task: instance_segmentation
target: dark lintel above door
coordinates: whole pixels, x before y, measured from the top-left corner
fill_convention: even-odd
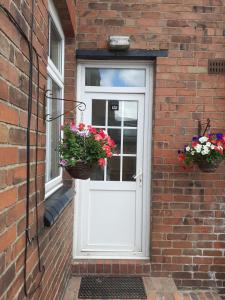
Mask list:
[[[76,50],[76,57],[77,59],[108,60],[114,60],[112,59],[121,60],[153,60],[158,57],[167,57],[168,55],[168,50],[138,50],[118,51],[112,51],[105,49],[98,49],[94,50],[84,49],[80,49]]]

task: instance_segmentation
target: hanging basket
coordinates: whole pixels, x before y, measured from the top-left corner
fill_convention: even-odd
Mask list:
[[[75,166],[71,167],[66,167],[67,172],[69,173],[72,178],[76,179],[80,179],[84,180],[90,178],[92,169],[90,166],[81,161],[82,162],[77,162]]]
[[[213,162],[204,161],[200,161],[197,163],[199,168],[202,172],[212,173],[216,171],[216,170],[219,166],[222,161],[222,159],[219,159],[215,160],[211,161]]]

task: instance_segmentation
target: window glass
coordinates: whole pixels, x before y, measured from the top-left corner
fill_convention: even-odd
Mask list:
[[[51,17],[49,19],[49,56],[56,67],[61,73],[62,70],[62,62],[61,64],[62,58],[62,40]]]
[[[108,129],[108,135],[115,141],[116,145],[116,153],[119,154],[120,154],[121,150],[121,130],[120,128],[118,129]]]
[[[97,165],[95,165],[92,169],[91,176],[91,180],[100,180],[100,181],[104,180],[104,169],[102,168]]]
[[[59,176],[60,174],[60,169],[58,165],[59,163],[59,158],[58,147],[60,139],[60,127],[61,123],[60,118],[58,118],[50,122],[48,122],[47,133],[47,139],[46,143],[47,147],[47,158],[46,179],[47,182]],[[47,108],[47,113],[49,116],[49,118],[54,118],[58,116],[62,113],[62,108],[61,101],[59,101],[52,99],[48,99]],[[52,98],[60,98],[62,93],[62,91],[60,87],[49,77],[48,80],[48,85],[51,91],[51,94]]]
[[[88,86],[94,86],[117,87],[145,87],[146,77],[146,73],[145,69],[133,69],[101,68],[86,68],[85,75],[85,85]]]
[[[107,181],[120,181],[120,157],[115,156],[108,160],[107,167]]]
[[[137,130],[135,129],[124,129],[123,134],[123,153],[126,154],[136,154],[137,142]]]
[[[138,105],[136,101],[125,101],[124,104],[124,126],[131,127],[137,127],[138,111],[137,105]]]
[[[105,126],[105,112],[106,102],[101,100],[93,100],[92,103],[92,125],[99,126]]]
[[[134,181],[136,180],[132,177],[135,175],[136,175],[136,157],[123,157],[123,181]]]

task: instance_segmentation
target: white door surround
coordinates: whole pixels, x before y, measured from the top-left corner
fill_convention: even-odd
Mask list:
[[[77,99],[86,103],[86,109],[84,113],[77,112],[77,122],[81,121],[87,124],[91,124],[95,127],[105,129],[118,145],[116,154],[108,163],[104,170],[97,169],[92,175],[91,179],[86,181],[76,180],[76,187],[74,233],[73,257],[77,259],[81,258],[100,259],[148,259],[150,246],[150,199],[151,177],[151,146],[152,124],[153,76],[153,67],[151,62],[109,61],[105,62],[99,61],[80,61],[77,67]]]

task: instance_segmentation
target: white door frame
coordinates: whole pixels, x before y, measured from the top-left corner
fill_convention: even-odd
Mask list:
[[[144,255],[140,257],[135,255],[131,257],[115,256],[107,257],[107,259],[123,259],[127,258],[132,259],[149,259],[150,245],[150,213],[151,199],[150,195],[151,189],[151,152],[152,130],[152,118],[153,96],[153,63],[148,61],[103,61],[88,61],[84,60],[78,62],[77,69],[77,101],[83,101],[85,93],[99,93],[103,92],[133,94],[144,94],[145,98],[145,104],[144,113],[147,118],[145,116],[145,130],[144,134],[147,138],[144,139],[143,149],[144,153],[143,157],[146,161],[143,165],[143,176],[148,184],[143,186],[143,209],[143,227],[142,242]],[[84,67],[96,67],[131,68],[137,68],[146,69],[146,87],[128,87],[124,88],[112,87],[109,88],[105,87],[99,87],[93,86],[85,87]],[[88,258],[89,259],[100,259],[103,257],[94,257],[78,254],[79,250],[79,241],[78,241],[80,229],[79,202],[79,179],[76,182],[76,193],[74,209],[74,226],[73,249],[73,258],[78,259]],[[81,119],[81,114],[78,109],[77,114],[78,123]]]

